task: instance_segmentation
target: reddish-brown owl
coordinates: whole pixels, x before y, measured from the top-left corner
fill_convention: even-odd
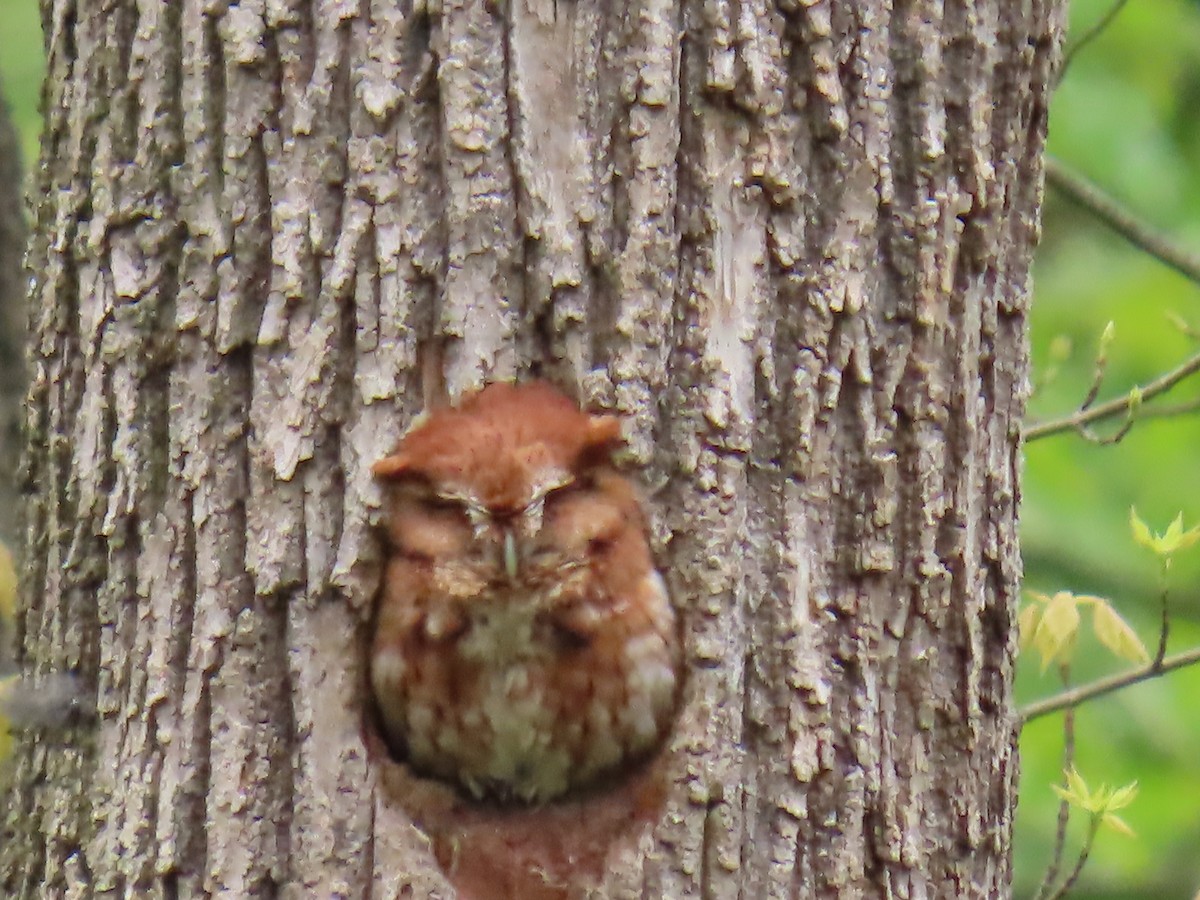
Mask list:
[[[390,489],[386,525],[389,549],[372,646],[371,681],[385,734],[393,748],[418,771],[455,781],[477,796],[542,803],[591,782],[650,752],[662,739],[674,710],[679,674],[679,649],[674,612],[650,553],[642,508],[633,486],[615,469],[610,456],[621,440],[617,418],[587,414],[550,385],[536,382],[522,385],[492,384],[454,407],[435,411],[405,436],[395,451],[372,468]]]

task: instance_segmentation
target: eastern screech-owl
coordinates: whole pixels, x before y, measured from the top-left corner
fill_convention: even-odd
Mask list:
[[[454,407],[435,411],[406,435],[394,452],[372,468],[389,489],[386,525],[389,548],[373,639],[370,678],[387,741],[419,771],[457,782],[478,797],[537,802],[551,800],[647,754],[662,738],[673,714],[679,674],[679,645],[674,612],[650,553],[642,508],[633,486],[615,468],[610,455],[621,440],[617,418],[587,414],[550,385],[538,382],[521,385],[492,384]]]

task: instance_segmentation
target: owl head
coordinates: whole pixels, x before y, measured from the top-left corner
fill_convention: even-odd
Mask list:
[[[373,465],[373,473],[383,481],[410,486],[423,497],[428,507],[466,518],[477,540],[494,545],[505,572],[515,578],[526,548],[541,532],[546,501],[553,494],[576,487],[589,470],[610,463],[612,451],[621,443],[620,421],[614,416],[587,414],[561,392],[543,381],[521,384],[493,383],[456,406],[432,412],[405,435],[395,452]]]

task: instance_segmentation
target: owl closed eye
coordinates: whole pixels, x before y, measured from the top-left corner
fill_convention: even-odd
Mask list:
[[[662,740],[673,716],[679,677],[679,647],[675,615],[648,546],[645,518],[636,490],[611,462],[621,438],[616,418],[586,414],[551,385],[535,382],[521,385],[493,384],[463,400],[457,407],[436,411],[404,437],[395,451],[372,469],[387,488],[387,561],[377,609],[371,652],[371,684],[384,735],[392,749],[418,772],[457,783],[473,795],[507,801],[544,802],[590,784],[651,753]]]

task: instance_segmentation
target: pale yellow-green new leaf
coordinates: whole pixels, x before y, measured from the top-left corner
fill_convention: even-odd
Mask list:
[[[1072,340],[1068,335],[1062,334],[1057,334],[1050,342],[1048,349],[1048,357],[1054,362],[1064,362],[1069,359],[1073,351]]]
[[[1090,795],[1090,791],[1086,783],[1076,768],[1073,766],[1065,773],[1069,791],[1082,802],[1086,802],[1086,798]]]
[[[1093,598],[1093,628],[1098,640],[1116,656],[1134,663],[1145,663],[1149,661],[1149,655],[1143,643],[1136,633],[1107,602],[1099,598]]]
[[[1164,314],[1169,323],[1186,336],[1190,335],[1193,329],[1189,322],[1184,317],[1174,310],[1167,310]]]
[[[1037,628],[1033,641],[1042,659],[1042,668],[1043,673],[1054,662],[1062,663],[1069,662],[1080,622],[1076,597],[1068,592],[1057,592],[1046,606]]]
[[[1052,785],[1054,792],[1069,803],[1095,815],[1106,815],[1131,804],[1138,794],[1138,783],[1134,781],[1116,790],[1104,784],[1094,790],[1090,789],[1076,768],[1072,767],[1064,772],[1066,786]]]
[[[1105,813],[1101,819],[1102,823],[1113,830],[1128,837],[1137,837],[1132,828],[1120,817],[1112,813]]]
[[[1158,552],[1154,537],[1146,523],[1138,516],[1134,507],[1131,507],[1130,514],[1130,525],[1134,540],[1138,544],[1154,551]]]
[[[1021,652],[1026,652],[1033,646],[1033,642],[1041,617],[1043,606],[1035,601],[1025,605],[1019,614],[1018,619],[1019,648]]]
[[[1104,366],[1107,361],[1108,352],[1115,337],[1115,323],[1110,320],[1107,324],[1100,337],[1098,344],[1096,363],[1098,367]]]
[[[11,556],[7,548],[0,542],[0,675],[13,670],[13,643],[15,604],[17,590],[16,575]]]
[[[1186,549],[1200,542],[1200,526],[1195,526],[1181,535],[1178,549],[1182,550]]]
[[[7,621],[11,621],[15,611],[15,601],[17,589],[16,573],[11,555],[6,546],[0,543],[0,615]]]
[[[1101,813],[1101,822],[1118,833],[1131,837],[1135,836],[1133,829],[1126,823],[1122,817],[1116,815],[1114,811],[1130,805],[1136,797],[1138,792],[1138,783],[1135,781],[1120,788],[1111,791],[1105,788],[1099,793],[1103,795],[1103,806],[1097,811]]]
[[[1073,806],[1086,808],[1090,793],[1085,782],[1073,766],[1064,773],[1066,780],[1066,786],[1051,785],[1052,790],[1061,798]]]
[[[1179,512],[1175,518],[1161,537],[1159,543],[1164,554],[1169,554],[1174,552],[1178,547],[1183,535],[1183,523],[1182,512]]]
[[[1136,543],[1146,547],[1160,557],[1167,558],[1177,552],[1188,548],[1200,541],[1200,525],[1184,531],[1182,513],[1177,514],[1164,533],[1157,535],[1151,532],[1148,526],[1137,515],[1135,510],[1131,507],[1130,521],[1132,533]]]
[[[1200,538],[1200,526],[1194,527],[1185,532],[1182,526],[1182,513],[1180,513],[1172,523],[1162,540],[1165,552],[1169,554],[1192,547]]]
[[[0,677],[0,770],[2,770],[11,752],[12,739],[9,729],[9,721],[4,709],[6,705],[10,690],[17,680],[16,676]]]
[[[1121,809],[1131,804],[1137,796],[1138,790],[1138,782],[1134,781],[1120,788],[1113,791],[1108,799],[1105,807],[1107,811]]]

